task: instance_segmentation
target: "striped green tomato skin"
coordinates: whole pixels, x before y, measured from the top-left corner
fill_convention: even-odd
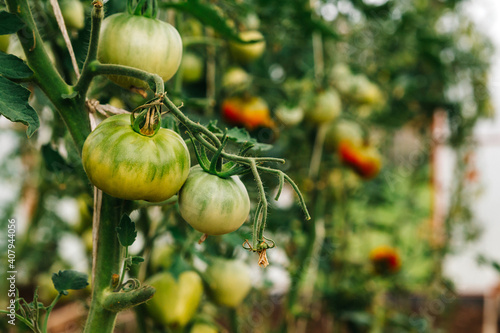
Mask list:
[[[85,141],[82,153],[83,166],[91,183],[106,193],[115,197],[130,200],[144,200],[152,202],[157,202],[165,200],[176,194],[184,183],[189,173],[190,163],[190,156],[186,144],[178,134],[170,130],[161,128],[155,136],[149,137],[137,133],[131,128],[130,115],[124,114],[110,117],[98,125]]]
[[[203,233],[210,235],[220,235],[235,231],[244,223],[248,216],[250,211],[250,202],[247,190],[241,181],[236,175],[230,178],[224,179],[206,172],[198,165],[191,168],[189,175],[185,183],[179,192],[179,207],[181,215],[193,228]]]
[[[103,21],[98,50],[98,60],[107,64],[115,64],[129,66],[159,75],[165,81],[169,80],[176,72],[180,66],[182,55],[182,40],[176,29],[168,23],[155,19],[122,13],[109,16]],[[138,79],[115,75],[108,77],[115,83],[125,88],[137,87],[146,89],[148,86],[146,82]]]

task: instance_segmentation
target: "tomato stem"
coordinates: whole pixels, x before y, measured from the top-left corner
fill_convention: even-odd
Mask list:
[[[91,31],[89,45],[86,58],[83,66],[81,75],[79,79],[74,87],[75,92],[77,92],[81,96],[85,96],[87,91],[94,76],[92,71],[90,69],[92,63],[97,59],[97,55],[99,40],[100,29],[104,16],[103,7],[102,3],[98,1],[93,1],[93,8],[91,18]]]

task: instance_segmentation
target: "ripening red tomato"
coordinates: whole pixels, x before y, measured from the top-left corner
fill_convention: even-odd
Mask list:
[[[222,104],[222,116],[230,124],[243,126],[251,131],[259,127],[267,127],[272,128],[276,125],[271,118],[269,108],[266,102],[262,98],[253,96],[251,97],[231,97],[224,100]]]
[[[341,141],[338,146],[340,158],[343,163],[349,166],[360,176],[364,179],[372,179],[379,174],[381,167],[381,156],[375,147],[367,145],[357,146],[348,141]]]
[[[386,245],[382,245],[375,248],[370,252],[370,260],[376,273],[379,274],[397,273],[400,269],[401,265],[401,260],[397,250],[391,247]]]

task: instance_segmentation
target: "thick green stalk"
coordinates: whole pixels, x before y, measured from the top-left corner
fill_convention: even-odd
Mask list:
[[[122,247],[119,242],[116,232],[123,210],[123,200],[117,199],[103,193],[100,214],[100,221],[98,225],[96,239],[93,262],[93,286],[92,299],[86,325],[84,331],[86,333],[108,333],[113,332],[117,313],[108,310],[103,307],[104,296],[105,292],[111,288],[111,282],[112,274],[118,274],[120,270],[120,261],[122,257]]]
[[[7,0],[7,6],[10,13],[18,15],[26,26],[17,33],[20,41],[25,52],[28,64],[34,73],[33,79],[44,92],[54,105],[63,119],[72,137],[76,144],[78,151],[81,152],[84,142],[90,131],[90,123],[82,99],[69,99],[73,91],[72,87],[66,84],[53,65],[45,49],[42,39],[34,22],[30,8],[27,0]]]

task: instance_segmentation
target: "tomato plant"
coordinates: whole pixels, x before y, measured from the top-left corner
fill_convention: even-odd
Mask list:
[[[447,223],[430,223],[432,190],[436,119],[442,119],[448,137],[438,139],[456,152],[458,162],[472,150],[473,125],[491,109],[487,92],[488,44],[458,9],[460,1],[274,1],[176,1],[158,0],[60,1],[6,0],[7,12],[0,3],[0,42],[10,41],[9,54],[0,53],[0,114],[19,125],[0,121],[2,143],[16,142],[0,154],[0,186],[13,194],[0,204],[0,226],[13,225],[12,215],[22,211],[17,243],[19,295],[12,296],[16,304],[16,328],[43,333],[52,332],[52,317],[65,317],[58,304],[90,298],[85,289],[92,282],[90,302],[80,313],[77,326],[86,319],[84,333],[109,332],[116,330],[150,332],[284,332],[301,331],[370,332],[411,331],[434,327],[428,318],[419,317],[399,299],[411,294],[436,295],[443,284],[441,265],[457,226],[471,239],[475,231],[469,203],[470,189],[461,180],[471,168],[457,163]],[[50,271],[74,265],[86,273],[64,270],[51,275]],[[119,312],[133,308],[136,314],[116,319]],[[372,250],[381,244],[392,244],[391,249]],[[0,320],[0,331],[13,329]],[[468,88],[454,94],[457,83]],[[189,168],[193,155],[200,165]],[[271,146],[266,134],[276,133]]]

